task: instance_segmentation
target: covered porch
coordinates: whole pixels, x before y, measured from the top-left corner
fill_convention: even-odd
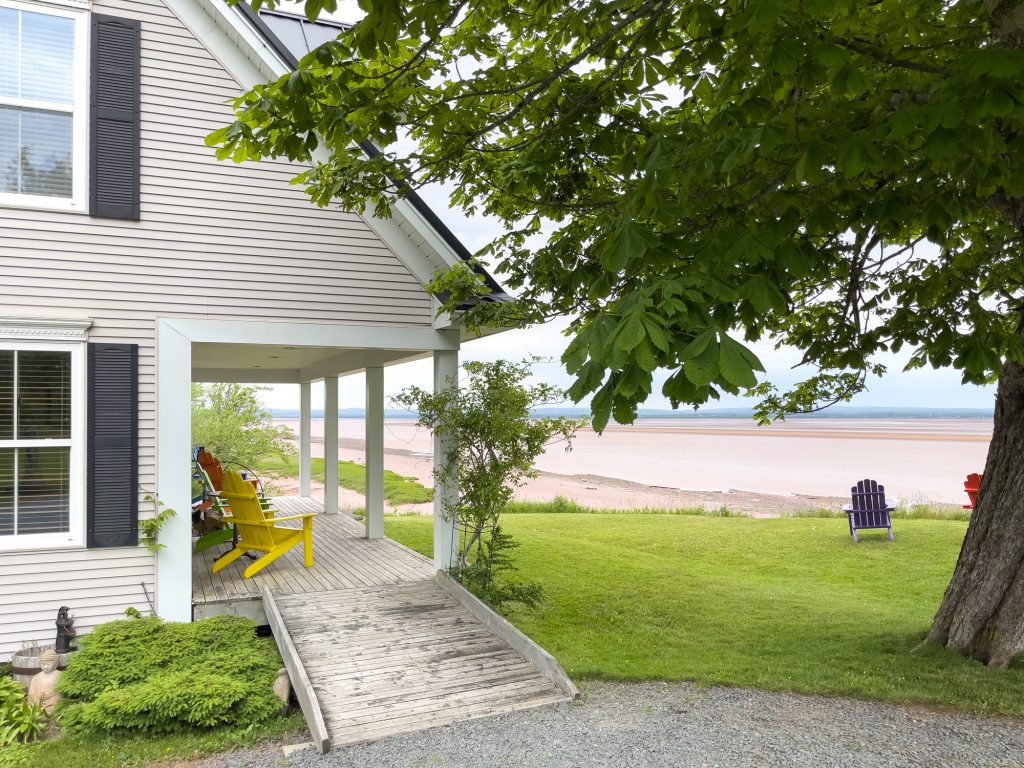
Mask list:
[[[442,486],[435,489],[434,562],[383,538],[384,507],[384,415],[385,367],[423,358],[433,359],[433,385],[436,391],[457,376],[460,332],[453,328],[402,327],[250,321],[162,320],[157,321],[157,486],[160,502],[175,510],[190,510],[191,433],[191,394],[192,382],[230,382],[264,384],[296,384],[299,397],[299,496],[274,499],[283,515],[309,511],[323,512],[314,521],[314,568],[304,569],[299,547],[250,579],[241,579],[244,559],[215,575],[208,568],[217,555],[211,551],[193,558],[190,514],[178,513],[160,531],[156,610],[165,619],[186,621],[215,613],[231,612],[262,619],[259,597],[262,582],[280,594],[333,590],[421,580],[451,566],[454,537],[451,524],[441,516],[442,505],[457,489]],[[339,378],[363,372],[366,378],[365,431],[366,490],[364,523],[338,511],[338,420],[328,416],[338,412]],[[324,503],[311,497],[312,416],[311,383],[324,382]],[[443,455],[437,436],[433,455]]]

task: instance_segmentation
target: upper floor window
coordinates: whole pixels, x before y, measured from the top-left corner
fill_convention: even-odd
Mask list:
[[[87,102],[87,14],[36,3],[0,0],[0,204],[85,210]]]

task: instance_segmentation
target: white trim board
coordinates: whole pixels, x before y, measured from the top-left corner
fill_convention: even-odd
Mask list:
[[[191,344],[189,339],[166,320],[158,319],[156,323],[156,372],[157,384],[156,419],[156,496],[169,508],[177,511],[167,522],[159,535],[164,546],[157,554],[156,573],[156,607],[158,615],[167,620],[188,622],[192,620],[191,467]]]
[[[336,347],[340,350],[387,350],[416,352],[458,350],[460,345],[458,332],[422,327],[372,325],[220,320],[164,319],[160,320],[194,343],[217,343],[304,347]]]
[[[87,341],[87,330],[92,326],[92,321],[88,319],[63,319],[12,317],[0,317],[0,339],[55,341]]]

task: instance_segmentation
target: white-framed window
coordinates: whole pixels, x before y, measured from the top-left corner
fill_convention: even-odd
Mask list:
[[[88,12],[27,0],[0,0],[0,205],[86,211],[88,79]]]
[[[86,431],[85,418],[85,344],[24,341],[7,341],[0,339],[0,551],[24,549],[83,546],[85,537],[85,495],[84,472]]]

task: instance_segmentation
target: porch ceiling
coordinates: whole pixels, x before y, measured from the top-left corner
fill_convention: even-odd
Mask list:
[[[388,350],[342,347],[256,345],[248,344],[199,342],[192,345],[192,381],[198,382],[293,383],[318,380],[328,376],[340,376],[361,371],[368,367],[382,367],[428,357],[431,353],[420,350]]]

